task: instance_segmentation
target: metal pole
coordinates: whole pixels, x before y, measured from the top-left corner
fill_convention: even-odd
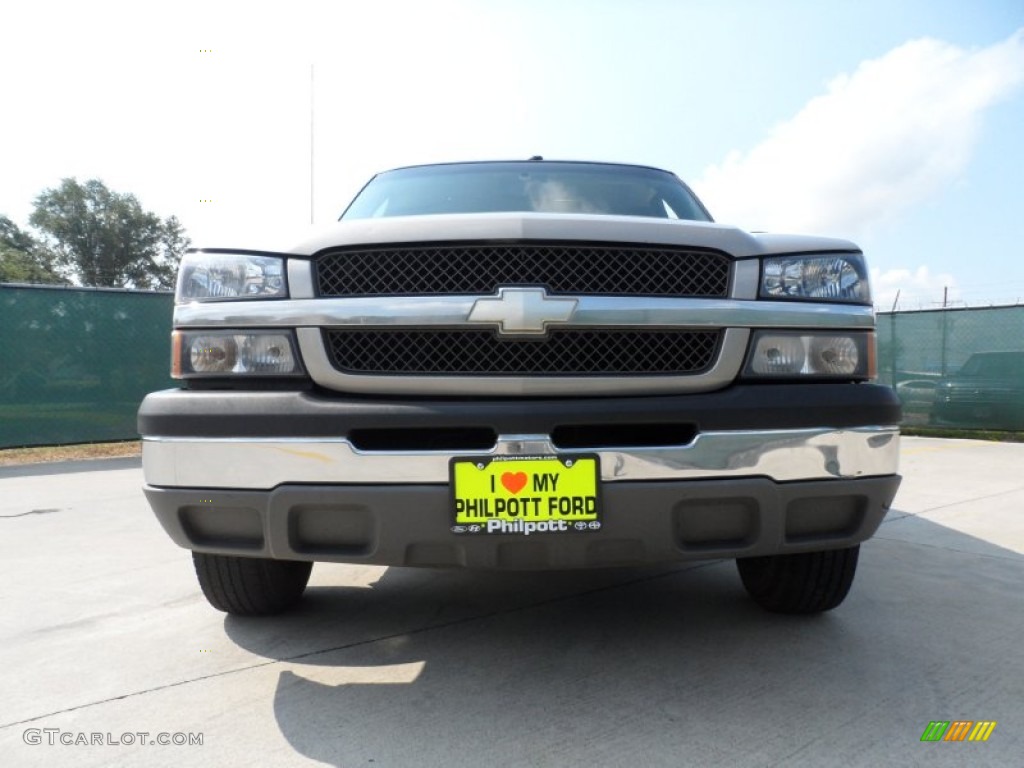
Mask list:
[[[891,361],[890,377],[892,387],[895,388],[899,382],[897,378],[897,344],[896,321],[896,315],[895,311],[890,316],[890,339]]]
[[[310,71],[310,224],[314,225],[314,64],[311,62]]]
[[[942,313],[942,338],[941,361],[941,369],[943,378],[947,376],[947,356],[948,334],[948,309],[943,308]]]

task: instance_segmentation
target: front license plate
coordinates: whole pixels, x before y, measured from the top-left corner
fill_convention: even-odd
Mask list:
[[[460,458],[451,459],[450,466],[453,518],[452,532],[458,534],[515,534],[522,535],[592,531],[600,529],[599,458],[593,455],[568,456]]]

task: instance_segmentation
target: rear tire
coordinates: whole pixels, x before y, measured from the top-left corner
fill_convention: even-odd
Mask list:
[[[233,615],[252,616],[277,614],[299,603],[308,581],[312,566],[311,562],[290,561],[211,554],[193,552],[193,559],[198,580],[203,593],[212,607]]]
[[[772,612],[790,614],[813,614],[830,610],[841,604],[847,595],[855,575],[859,552],[858,545],[848,548],[815,552],[736,559],[737,565],[743,585],[752,599],[763,608]]]

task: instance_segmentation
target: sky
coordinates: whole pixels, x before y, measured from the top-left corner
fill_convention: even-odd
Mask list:
[[[751,230],[820,234],[852,239],[863,248],[873,272],[875,305],[883,310],[1024,303],[1024,249],[1018,230],[1024,215],[1024,0],[520,0],[217,2],[57,2],[17,0],[6,8],[0,68],[4,75],[0,121],[0,211],[26,227],[35,196],[66,178],[97,178],[162,216],[177,215],[196,247],[265,247],[301,240],[310,223],[330,224],[374,172],[409,164],[451,160],[545,158],[631,162],[671,169],[692,186],[718,221]]]

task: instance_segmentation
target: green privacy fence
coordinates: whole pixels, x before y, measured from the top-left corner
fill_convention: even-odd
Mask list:
[[[166,293],[32,286],[0,285],[0,447],[63,444],[135,438],[135,411],[146,393],[176,385],[168,376],[173,296]],[[895,387],[904,405],[905,424],[953,426],[963,428],[1024,430],[1024,306],[883,313],[878,316],[878,365],[880,382]]]
[[[974,309],[952,309],[879,314],[878,319],[878,364],[880,381],[894,387],[903,403],[905,424],[944,426],[973,429],[1022,430],[1024,426],[1024,305]]]
[[[164,293],[54,287],[0,285],[0,447],[64,444],[136,438],[135,413],[145,393],[175,385],[169,377],[170,339],[173,295]]]

